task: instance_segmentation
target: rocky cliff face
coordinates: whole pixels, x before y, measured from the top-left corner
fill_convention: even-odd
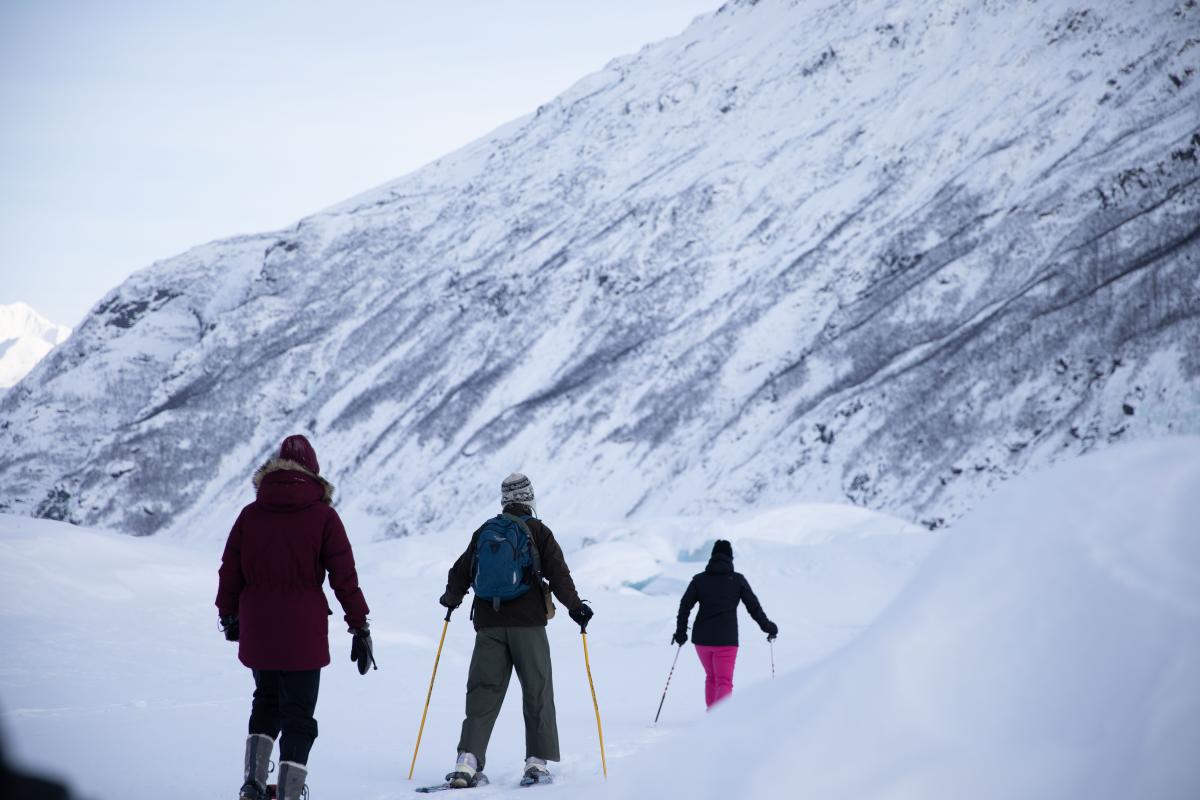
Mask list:
[[[70,341],[0,402],[0,508],[131,531],[223,531],[249,494],[250,471],[287,432],[312,435],[346,513],[392,536],[465,523],[493,505],[500,477],[517,467],[532,475],[544,515],[577,519],[746,509],[802,500],[848,500],[940,525],[1007,475],[1118,440],[1200,430],[1200,11],[1196,2],[847,2],[819,4],[765,0],[730,4],[671,39],[615,61],[532,114],[413,174],[302,221],[292,229],[209,244],[142,271],[101,301]]]

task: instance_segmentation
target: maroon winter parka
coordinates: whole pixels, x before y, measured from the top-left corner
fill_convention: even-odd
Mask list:
[[[369,610],[359,586],[352,550],[340,517],[330,504],[333,486],[294,461],[276,458],[267,463],[253,476],[258,498],[243,508],[229,535],[222,559],[216,603],[220,616],[237,615],[240,623],[239,660],[250,669],[296,671],[318,669],[329,664],[328,627],[329,607],[322,587],[326,573],[351,629],[364,626]]]

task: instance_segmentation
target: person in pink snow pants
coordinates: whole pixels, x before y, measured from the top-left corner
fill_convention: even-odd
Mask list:
[[[705,701],[708,708],[732,693],[734,671],[738,647],[738,632],[737,613],[739,605],[744,603],[751,616],[771,642],[778,634],[778,627],[768,619],[745,577],[733,570],[732,544],[726,540],[716,540],[710,558],[704,571],[694,576],[681,599],[677,620],[677,628],[671,642],[681,646],[688,641],[688,621],[692,608],[699,602],[699,608],[692,630],[692,637],[698,657],[705,671]]]

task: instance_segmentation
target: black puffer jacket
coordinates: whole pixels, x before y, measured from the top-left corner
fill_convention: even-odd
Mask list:
[[[737,610],[740,603],[745,603],[747,610],[765,633],[770,633],[775,628],[767,617],[744,576],[734,571],[732,558],[721,554],[712,555],[704,571],[694,576],[683,596],[678,613],[677,630],[685,632],[692,607],[699,601],[699,608],[692,632],[692,640],[695,644],[711,646],[738,646]]]

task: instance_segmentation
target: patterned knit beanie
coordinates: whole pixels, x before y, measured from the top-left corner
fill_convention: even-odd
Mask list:
[[[279,458],[294,461],[302,466],[314,475],[319,475],[320,469],[315,450],[304,435],[292,435],[284,439],[280,447]]]
[[[511,504],[519,504],[527,506],[532,510],[536,509],[533,489],[529,478],[521,473],[512,473],[501,482],[501,508]]]

